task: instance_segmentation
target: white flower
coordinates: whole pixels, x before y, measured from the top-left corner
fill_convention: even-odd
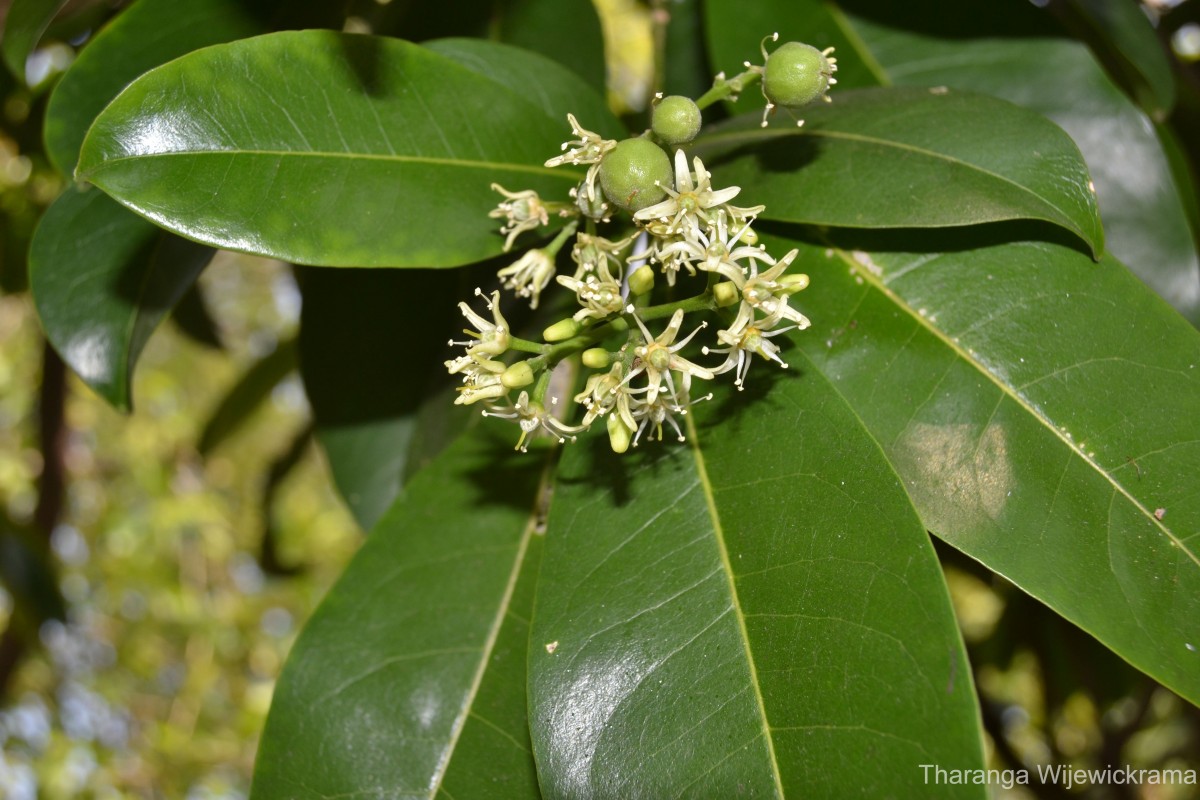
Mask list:
[[[703,322],[680,342],[675,343],[685,312],[679,308],[673,315],[666,329],[655,339],[638,316],[634,318],[644,337],[644,344],[637,346],[634,351],[637,359],[623,383],[644,372],[647,377],[646,401],[653,406],[665,380],[671,398],[678,404],[675,385],[671,373],[675,371],[710,381],[714,376],[712,372],[682,357],[678,353],[707,323]]]
[[[812,324],[803,314],[789,306],[787,301],[788,289],[778,280],[797,255],[798,250],[793,249],[782,258],[770,269],[760,275],[757,270],[757,264],[752,262],[751,273],[742,287],[742,294],[746,304],[766,315],[760,327],[767,329],[773,328],[781,319],[787,319],[801,329],[807,328]],[[744,313],[739,313],[739,319],[744,317]]]
[[[613,268],[616,272],[616,278],[621,277],[622,265],[619,254],[632,243],[634,235],[615,242],[602,237],[594,236],[580,232],[572,249],[572,259],[578,266],[576,277],[583,277],[584,273],[598,271],[602,268],[606,269]]]
[[[464,385],[458,388],[459,395],[453,403],[461,405],[468,405],[483,400],[493,400],[504,396],[508,390],[501,381],[501,376],[506,367],[501,362],[468,356],[466,364],[461,364],[458,369],[451,369],[451,373],[462,372]],[[459,358],[458,362],[446,362],[447,366],[460,364],[463,360]]]
[[[705,231],[694,229],[683,234],[683,239],[665,247],[660,252],[657,258],[678,254],[704,271],[717,272],[735,283],[740,289],[746,281],[744,268],[737,262],[741,260],[775,262],[762,246],[737,245],[748,228],[749,222],[731,235],[725,214],[718,211],[716,224]]]
[[[555,273],[554,259],[542,249],[532,249],[524,254],[517,262],[498,271],[498,277],[502,279],[502,284],[505,288],[513,290],[518,297],[531,297],[531,308],[537,308],[541,291],[545,288]]]
[[[528,392],[522,391],[513,406],[484,410],[483,415],[515,420],[522,432],[515,449],[525,452],[528,445],[526,440],[540,429],[553,436],[562,444],[567,438],[575,439],[574,434],[584,430],[584,426],[572,426],[564,424],[546,411],[540,403],[530,401]]]
[[[681,384],[679,394],[659,391],[653,399],[634,400],[633,417],[641,420],[632,443],[636,448],[643,432],[652,425],[658,441],[662,440],[662,422],[667,422],[675,431],[678,441],[683,442],[686,438],[674,417],[675,414],[686,415],[690,406],[712,398],[711,393],[694,401],[688,399],[691,375],[684,373],[681,377]]]
[[[507,351],[511,339],[509,326],[499,309],[499,291],[494,291],[489,298],[485,298],[488,308],[492,313],[492,322],[473,311],[467,303],[460,301],[459,306],[462,313],[477,331],[463,329],[465,333],[474,339],[461,342],[450,340],[449,345],[467,347],[467,355],[453,362],[446,362],[448,367],[453,363],[463,362],[463,358],[472,359],[477,356],[498,356]],[[482,289],[476,288],[475,292],[476,296],[483,296]],[[452,374],[461,371],[461,367],[457,369],[449,369]]]
[[[686,158],[682,150],[677,150],[675,156],[675,188],[662,187],[670,196],[665,200],[634,213],[634,219],[641,222],[658,221],[665,224],[668,230],[678,232],[688,228],[699,228],[701,220],[708,224],[711,220],[708,210],[726,203],[740,193],[740,186],[713,191],[710,183],[711,175],[705,168],[699,157],[694,158],[696,181],[694,185],[687,167]]]
[[[752,325],[747,325],[739,331],[731,330],[718,331],[717,339],[728,347],[723,348],[702,348],[705,355],[713,352],[727,354],[726,361],[711,371],[715,374],[720,374],[736,368],[736,377],[734,382],[740,392],[744,388],[744,381],[752,360],[751,355],[756,353],[764,358],[775,361],[783,368],[789,367],[779,355],[780,348],[767,339],[797,328],[799,326],[790,326],[773,330],[768,332]]]
[[[571,276],[557,276],[557,282],[575,293],[578,301],[584,308],[574,314],[573,318],[580,322],[588,318],[603,319],[622,310],[624,303],[620,284],[604,269],[600,276],[590,274],[582,279]]]
[[[607,373],[597,372],[589,377],[582,392],[574,397],[575,402],[582,404],[587,410],[581,424],[585,428],[590,426],[595,419],[603,416],[616,407],[617,413],[627,417],[631,431],[636,427],[629,409],[629,390],[622,380],[623,367],[620,362],[615,362]]]
[[[566,115],[576,139],[565,142],[562,146],[564,154],[546,161],[545,167],[555,167],[567,164],[576,165],[590,165],[585,182],[588,199],[594,202],[597,196],[595,185],[600,162],[607,153],[616,147],[617,141],[604,139],[598,134],[581,127],[573,114]]]
[[[506,252],[512,249],[515,238],[521,233],[549,223],[549,212],[536,191],[529,190],[513,193],[496,183],[492,183],[491,189],[504,195],[506,199],[489,213],[489,217],[506,219],[506,223],[500,228],[500,234],[508,234],[503,250]]]

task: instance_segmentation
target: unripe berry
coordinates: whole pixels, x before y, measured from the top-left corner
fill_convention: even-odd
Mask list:
[[[621,142],[605,156],[600,165],[600,181],[604,194],[610,202],[629,212],[635,212],[661,201],[667,195],[663,187],[673,184],[673,174],[669,158],[661,148],[649,140],[642,138],[631,138]]]
[[[700,131],[702,121],[700,109],[694,101],[684,96],[672,95],[661,100],[653,110],[651,126],[653,133],[668,145],[673,147],[686,144],[692,141]]]
[[[828,90],[834,67],[823,53],[810,45],[798,42],[788,42],[775,51],[767,58],[763,75],[763,91],[769,102],[781,106],[792,108],[804,106],[817,100]]]

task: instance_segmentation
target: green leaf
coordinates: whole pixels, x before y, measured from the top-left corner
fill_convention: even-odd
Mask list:
[[[10,596],[12,602],[11,615],[6,624],[19,626],[20,632],[31,641],[35,641],[42,623],[54,619],[63,621],[66,617],[66,602],[60,592],[55,564],[45,544],[33,530],[16,524],[5,513],[0,513],[0,584]]]
[[[1163,684],[1195,702],[1200,698],[1200,499],[1194,479],[1200,470],[1200,334],[1110,256],[1096,264],[1073,248],[1037,241],[1010,241],[1030,232],[1017,228],[985,234],[977,231],[893,235],[856,233],[840,247],[802,244],[796,268],[812,275],[812,286],[799,305],[814,321],[813,329],[795,338],[884,446],[927,526],[937,535],[1035,596]]]
[[[251,365],[221,400],[205,424],[196,449],[205,456],[235,433],[269,396],[274,388],[297,368],[297,342],[293,339],[282,342],[271,352]]]
[[[603,95],[606,85],[604,42],[599,15],[592,0],[506,0],[500,4],[496,34],[499,41],[539,53],[569,68],[585,80],[593,90]],[[427,13],[423,7],[420,13]]]
[[[524,662],[530,610],[541,545],[534,512],[543,459],[517,455],[487,435],[461,439],[412,481],[412,491],[389,511],[310,620],[295,645],[278,683],[258,755],[252,798],[325,798],[340,796],[371,798],[538,798],[525,711]]]
[[[224,349],[220,331],[220,325],[214,317],[202,292],[193,284],[181,297],[173,310],[171,318],[178,330],[194,342],[204,347],[219,351]]]
[[[1070,0],[1070,5],[1077,9],[1080,16],[1094,30],[1102,44],[1101,55],[1109,56],[1118,75],[1126,84],[1132,86],[1139,102],[1146,112],[1160,122],[1168,116],[1175,103],[1176,89],[1172,68],[1166,52],[1146,13],[1138,4],[1124,0]]]
[[[663,92],[668,95],[677,94],[697,98],[711,87],[713,73],[709,68],[703,44],[703,14],[700,0],[678,0],[660,8],[659,11],[669,13],[670,17],[667,25],[663,61]]]
[[[1060,129],[1040,116],[1001,100],[965,92],[910,89],[867,89],[837,92],[836,102],[804,109],[802,128],[782,114],[764,129],[753,115],[712,127],[696,144],[697,153],[711,157],[734,153],[718,167],[721,184],[747,187],[747,199],[767,205],[763,218],[835,226],[860,227],[946,227],[1025,218],[1049,221],[1078,235],[1098,254],[1103,250],[1103,233],[1087,170],[1077,147]]]
[[[1149,121],[1111,82],[1086,48],[1077,43],[1040,36],[1036,38],[961,38],[969,31],[980,37],[996,36],[993,15],[1010,13],[1015,7],[980,2],[955,4],[953,11],[977,19],[973,27],[967,19],[955,19],[959,33],[957,37],[937,38],[908,29],[918,17],[926,21],[942,18],[953,10],[941,3],[936,14],[922,14],[931,6],[923,1],[919,7],[885,10],[877,4],[864,4],[861,15],[842,18],[845,26],[860,41],[859,50],[839,52],[840,64],[862,57],[880,65],[881,75],[896,83],[917,86],[947,86],[992,94],[1046,115],[1069,133],[1081,150],[1094,180],[1105,229],[1106,247],[1195,324],[1200,324],[1200,264],[1167,159]],[[769,2],[780,13],[793,8],[789,3]]]
[[[604,42],[598,14],[592,0],[457,0],[452,3],[412,4],[388,3],[374,13],[374,31],[418,42],[448,37],[487,39],[523,48],[556,61],[582,77],[594,91],[603,94],[606,88]]]
[[[420,407],[434,388],[446,382],[442,360],[447,339],[462,326],[454,302],[470,294],[458,272],[427,270],[332,270],[310,269],[301,271],[302,308],[300,342],[301,372],[334,481],[363,530],[370,530],[400,493],[406,477],[415,471],[409,463],[410,448],[420,433]],[[450,401],[438,394],[437,408],[444,409]]]
[[[192,283],[212,256],[212,250],[173,236],[164,236],[158,228],[124,209],[101,192],[84,190],[70,186],[47,211],[35,231],[30,252],[30,284],[36,308],[48,338],[65,362],[96,392],[120,410],[131,409],[131,383],[133,366],[154,329]]]
[[[26,80],[26,61],[37,45],[43,34],[59,11],[66,5],[67,0],[12,0],[4,22],[2,46],[4,60],[9,70],[23,82]]]
[[[983,767],[974,689],[940,569],[926,533],[883,455],[829,383],[800,356],[787,376],[756,374],[765,395],[746,405],[727,393],[689,414],[689,446],[647,444],[645,453],[614,457],[601,439],[567,448],[553,498],[530,642],[530,716],[542,790],[550,797],[837,797],[850,785],[865,796],[938,797],[939,788],[923,784],[920,763]],[[940,795],[984,797],[984,790],[955,787]]]
[[[53,91],[46,113],[44,134],[47,154],[54,166],[68,176],[73,172],[86,131],[100,111],[131,81],[150,69],[199,48],[263,33],[261,19],[278,0],[138,0],[90,40]]]
[[[320,31],[273,34],[196,51],[147,74],[133,83],[100,115],[85,141],[77,173],[155,222],[197,241],[302,263],[335,266],[453,266],[498,254],[503,240],[487,213],[499,198],[488,186],[495,180],[512,189],[534,188],[549,197],[564,197],[581,173],[542,166],[570,134],[564,115],[572,110],[598,130],[619,129],[601,100],[577,77],[552,62],[513,48],[485,43],[443,46],[472,57],[470,67],[440,53],[401,41]]]

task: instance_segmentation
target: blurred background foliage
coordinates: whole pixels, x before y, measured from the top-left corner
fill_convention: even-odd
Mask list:
[[[25,285],[25,253],[38,216],[64,186],[43,157],[39,121],[49,88],[93,29],[120,7],[116,2],[72,2],[31,60],[32,90],[19,86],[6,73],[0,80],[0,588],[0,795],[15,800],[86,797],[241,798],[247,795],[256,745],[278,673],[298,629],[361,541],[361,532],[333,489],[320,453],[312,443],[309,407],[293,364],[301,298],[291,269],[285,264],[223,253],[204,271],[197,288],[150,341],[135,373],[135,413],[122,416],[71,376],[45,344]],[[1006,582],[936,540],[976,674],[993,766],[1003,769],[1050,763],[1170,768],[1200,768],[1200,713]],[[675,4],[597,0],[608,48],[610,101],[616,110],[635,115],[645,108],[652,67],[652,19]],[[1180,128],[1200,131],[1196,64],[1200,57],[1200,2],[1154,2],[1161,38],[1176,54],[1181,79]],[[1038,797],[1200,798],[1194,787],[1082,787],[1073,793],[1051,784],[1037,789]],[[347,3],[347,30],[369,31],[387,1]],[[997,796],[1032,797],[1032,791],[1018,787]]]

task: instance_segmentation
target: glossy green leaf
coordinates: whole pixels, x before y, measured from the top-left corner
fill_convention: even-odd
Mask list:
[[[754,115],[711,127],[696,144],[697,153],[718,159],[720,183],[752,188],[752,202],[766,204],[763,218],[825,225],[872,228],[893,227],[946,227],[1025,218],[1045,220],[1077,234],[1098,254],[1103,248],[1103,233],[1087,170],[1077,147],[1060,129],[1039,115],[1000,100],[967,92],[909,89],[867,89],[838,92],[836,102],[804,109],[802,128],[782,113],[763,129]]]
[[[262,19],[279,0],[138,0],[90,40],[53,91],[46,113],[44,133],[48,158],[62,173],[69,175],[73,172],[86,131],[100,111],[131,81],[150,69],[196,49],[263,33]]]
[[[486,39],[516,46],[547,57],[570,69],[585,80],[592,89],[602,94],[606,88],[604,43],[599,17],[592,0],[457,0],[452,3],[389,3],[375,12],[374,31],[417,42],[449,37],[460,37]]]
[[[699,97],[712,86],[712,72],[709,68],[703,42],[703,12],[700,0],[679,0],[663,7],[663,11],[670,14],[665,36],[662,92],[668,95],[679,94],[694,98]]]
[[[988,243],[979,230],[928,234],[854,234],[841,248],[804,245],[796,266],[813,277],[801,304],[815,326],[795,340],[837,387],[887,452],[929,529],[1035,596],[1160,682],[1194,702],[1200,699],[1200,505],[1194,478],[1200,471],[1200,334],[1110,256],[1098,264],[1071,247],[1023,239],[1020,226],[1009,226]]]
[[[30,253],[30,285],[39,316],[48,338],[65,362],[94,390],[118,409],[130,409],[133,365],[155,328],[193,282],[212,256],[212,250],[173,236],[164,236],[159,228],[128,212],[102,192],[69,187],[49,208],[35,231]]]
[[[616,131],[617,124],[602,102],[579,78],[545,58],[487,42],[444,42],[436,50],[394,40],[321,31],[272,34],[197,51],[148,73],[128,87],[98,118],[85,141],[77,173],[159,224],[198,241],[301,263],[337,266],[452,266],[498,254],[503,240],[487,213],[498,201],[491,182],[565,197],[580,172],[542,166],[570,133],[564,114],[571,110],[599,130]],[[246,80],[227,81],[229,74],[246,75]]]
[[[799,37],[818,45],[837,44],[839,86],[859,85],[854,77],[863,69],[878,82],[923,86],[947,86],[993,94],[1048,116],[1068,132],[1081,149],[1096,187],[1105,228],[1106,247],[1194,323],[1200,324],[1200,266],[1166,158],[1147,118],[1112,84],[1090,53],[1079,43],[1053,38],[1052,19],[1029,4],[1001,4],[980,0],[946,3],[939,0],[914,0],[903,4],[866,0],[844,0],[835,6],[818,0],[762,0],[751,5],[725,0],[711,0],[705,4],[710,52],[725,66],[748,46],[749,32],[738,33],[736,22],[750,12],[772,20],[789,37],[810,30]]]
[[[1131,86],[1145,111],[1159,121],[1163,120],[1174,106],[1176,90],[1172,68],[1165,48],[1143,8],[1137,3],[1126,0],[1070,0],[1071,6],[1075,7],[1100,40],[1102,55],[1110,56],[1118,76]]]
[[[0,585],[8,594],[11,600],[11,613],[5,625],[18,625],[21,633],[34,641],[43,622],[54,619],[63,621],[66,617],[66,601],[61,594],[54,560],[49,553],[44,539],[28,528],[16,524],[5,513],[0,513]]]
[[[911,85],[945,85],[990,93],[1046,115],[1070,134],[1083,153],[1093,177],[1105,227],[1107,247],[1190,320],[1200,325],[1200,264],[1170,166],[1149,119],[1113,85],[1087,50],[1079,43],[1049,39],[940,41],[854,18],[855,28],[896,82]]]
[[[397,497],[409,472],[409,450],[419,432],[420,406],[435,388],[446,382],[442,361],[447,339],[463,326],[456,318],[455,301],[470,294],[457,272],[426,270],[334,270],[308,269],[301,272],[302,305],[300,343],[301,372],[317,425],[317,436],[325,451],[335,484],[363,530],[370,530]],[[439,409],[449,401],[439,395]]]
[[[297,368],[297,344],[294,339],[282,342],[270,353],[253,363],[241,376],[221,400],[210,416],[201,433],[197,448],[202,455],[206,455],[235,433],[269,396],[274,388]]]
[[[178,330],[194,342],[212,350],[224,350],[224,345],[221,336],[219,323],[213,316],[205,297],[196,284],[192,284],[181,297],[173,310],[171,318]]]
[[[26,61],[37,45],[43,34],[60,9],[66,5],[67,0],[12,0],[4,23],[2,45],[4,61],[10,71],[22,81],[26,79]]]
[[[602,95],[606,86],[604,43],[599,16],[592,0],[506,0],[500,4],[495,35],[499,41],[539,53],[571,69],[586,81],[589,86]],[[423,7],[419,13],[427,13]]]
[[[525,643],[542,538],[535,533],[535,505],[544,458],[517,455],[488,435],[462,439],[413,480],[412,491],[384,517],[304,629],[292,651],[276,689],[260,747],[251,797],[255,800],[348,797],[403,799],[439,797],[517,799],[538,797],[525,712]]]
[[[551,507],[530,643],[530,715],[542,791],[554,798],[777,797],[838,797],[849,787],[868,797],[985,797],[985,789],[925,785],[920,763],[983,766],[974,688],[939,566],[927,535],[882,453],[829,383],[798,352],[789,374],[750,374],[764,395],[749,403],[730,391],[688,415],[690,445],[652,444],[621,458],[611,455],[602,437],[566,449]]]

